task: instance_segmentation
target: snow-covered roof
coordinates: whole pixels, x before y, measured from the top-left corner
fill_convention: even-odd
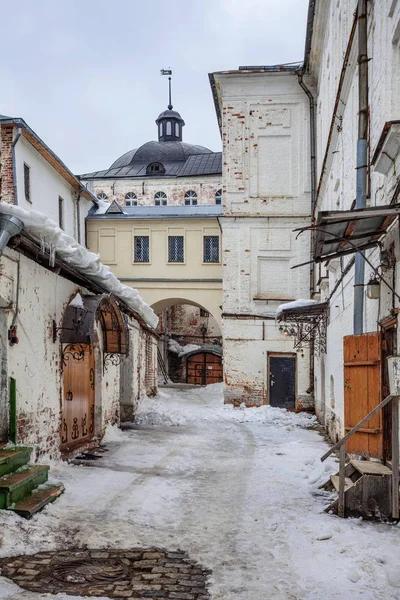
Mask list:
[[[299,299],[297,300],[282,304],[277,307],[276,314],[279,315],[282,311],[287,310],[292,310],[292,309],[305,307],[312,306],[318,303],[318,301],[310,299]]]
[[[155,328],[158,323],[158,318],[151,307],[143,301],[137,290],[121,283],[108,267],[101,263],[99,255],[91,252],[81,245],[72,237],[68,235],[53,221],[47,218],[44,214],[37,211],[28,211],[18,206],[0,202],[0,213],[16,216],[24,223],[24,228],[35,237],[49,250],[51,261],[55,256],[74,268],[107,292],[111,293],[116,297],[124,302],[126,306],[136,312],[145,322],[148,326]]]

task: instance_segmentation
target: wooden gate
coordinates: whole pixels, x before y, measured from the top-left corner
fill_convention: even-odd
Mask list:
[[[381,402],[381,333],[374,332],[360,335],[344,336],[344,416],[345,434],[351,429],[376,406]],[[346,444],[346,452],[379,458],[383,457],[383,439],[381,410],[375,415],[359,431],[352,436]]]
[[[207,385],[220,382],[223,380],[222,362],[222,357],[208,352],[204,352],[195,354],[187,358],[187,368],[186,379],[187,383],[197,385]]]
[[[91,345],[87,344],[67,345],[63,351],[63,363],[64,367],[63,378],[63,386],[64,392],[62,416],[61,448],[65,450],[82,445],[92,438],[94,434],[94,411],[95,389],[94,354]]]

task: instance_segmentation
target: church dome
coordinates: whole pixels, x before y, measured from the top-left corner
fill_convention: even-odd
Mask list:
[[[184,163],[191,155],[208,154],[213,152],[209,149],[199,145],[190,144],[179,141],[149,141],[138,148],[130,151],[121,156],[111,165],[110,169],[128,167],[146,167],[152,163],[159,163],[166,166]]]

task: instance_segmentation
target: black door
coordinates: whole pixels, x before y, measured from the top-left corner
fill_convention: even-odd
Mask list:
[[[296,394],[295,390],[296,374],[296,361],[295,357],[274,356],[270,356],[269,361],[269,402],[271,406],[282,408],[291,409],[295,409],[295,398]]]

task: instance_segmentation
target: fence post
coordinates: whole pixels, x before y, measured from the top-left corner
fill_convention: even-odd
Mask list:
[[[345,516],[345,442],[340,446],[339,455],[339,489],[338,510],[338,516],[344,518]]]

